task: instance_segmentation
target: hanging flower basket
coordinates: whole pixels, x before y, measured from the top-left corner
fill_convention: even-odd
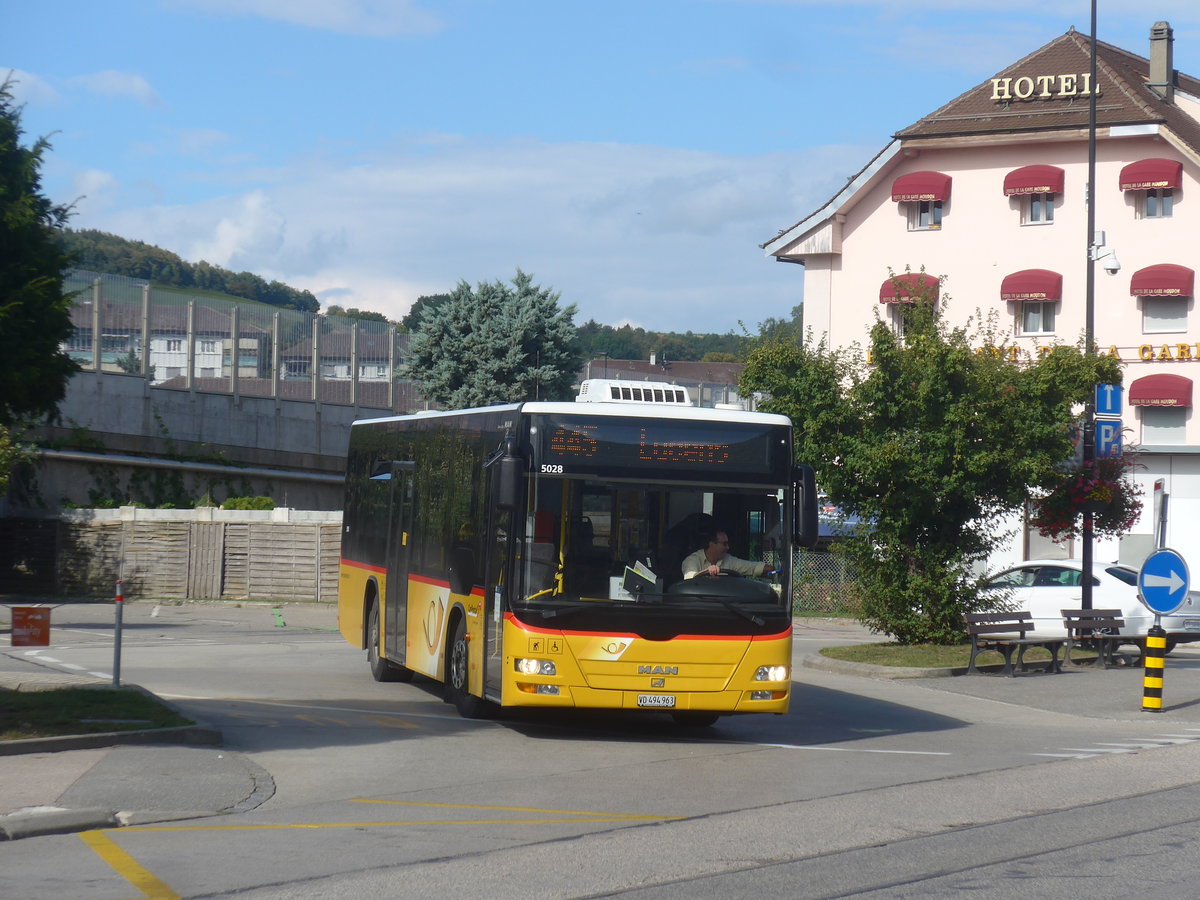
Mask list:
[[[1126,456],[1090,460],[1075,470],[1063,473],[1061,481],[1044,496],[1035,500],[1035,511],[1030,520],[1043,536],[1059,541],[1078,536],[1081,530],[1081,516],[1091,513],[1093,534],[1100,536],[1118,536],[1127,532],[1139,516],[1142,508],[1139,489],[1130,476],[1132,459]]]

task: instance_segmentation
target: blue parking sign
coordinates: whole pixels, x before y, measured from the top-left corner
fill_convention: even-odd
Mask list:
[[[1118,420],[1110,420],[1096,419],[1095,424],[1095,454],[1097,458],[1116,457],[1122,454],[1122,422]]]
[[[1113,416],[1118,417],[1122,415],[1122,389],[1120,385],[1110,384],[1096,384],[1095,389],[1095,397],[1094,410],[1096,416]]]

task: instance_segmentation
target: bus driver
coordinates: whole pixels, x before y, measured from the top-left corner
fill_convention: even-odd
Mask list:
[[[746,576],[763,576],[776,574],[777,570],[771,569],[768,563],[747,561],[729,554],[729,542],[727,534],[719,530],[704,535],[705,545],[685,558],[681,566],[683,578],[689,579],[701,574],[718,576],[722,570]]]

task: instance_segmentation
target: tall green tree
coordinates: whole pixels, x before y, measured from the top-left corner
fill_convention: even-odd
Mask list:
[[[480,283],[474,289],[462,281],[446,301],[422,312],[410,344],[409,376],[422,384],[425,395],[454,409],[534,399],[568,400],[581,363],[574,322],[575,304],[559,307],[559,294],[534,284],[531,276],[518,269],[509,285],[500,282]]]
[[[963,613],[982,607],[977,566],[1006,536],[995,523],[1023,509],[1028,498],[1062,483],[1061,463],[1069,457],[1073,406],[1083,403],[1097,382],[1119,383],[1122,375],[1117,361],[1061,345],[1042,358],[1015,362],[994,321],[969,328],[949,328],[941,315],[948,298],[943,294],[940,308],[929,297],[917,297],[905,308],[903,337],[879,319],[870,332],[868,364],[860,347],[836,350],[812,341],[766,340],[753,351],[742,379],[742,390],[769,393],[764,409],[787,414],[794,420],[797,459],[815,466],[820,486],[840,508],[871,524],[852,535],[844,546],[858,576],[864,623],[905,643],[951,643],[962,639]]]
[[[52,413],[65,394],[67,380],[78,368],[61,348],[71,335],[70,297],[64,294],[64,273],[70,262],[58,235],[69,214],[69,208],[53,203],[41,193],[40,171],[48,142],[44,137],[28,147],[22,146],[21,110],[13,101],[10,78],[0,84],[0,426],[9,426],[22,417],[35,417]]]

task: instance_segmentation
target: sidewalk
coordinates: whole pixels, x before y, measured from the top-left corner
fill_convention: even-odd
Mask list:
[[[247,759],[220,749],[221,732],[201,725],[176,728],[106,733],[0,742],[0,840],[212,815],[256,807],[273,793],[275,787],[269,774]],[[0,689],[19,691],[51,690],[71,686],[107,686],[107,682],[87,676],[34,671],[30,672],[0,672]]]

